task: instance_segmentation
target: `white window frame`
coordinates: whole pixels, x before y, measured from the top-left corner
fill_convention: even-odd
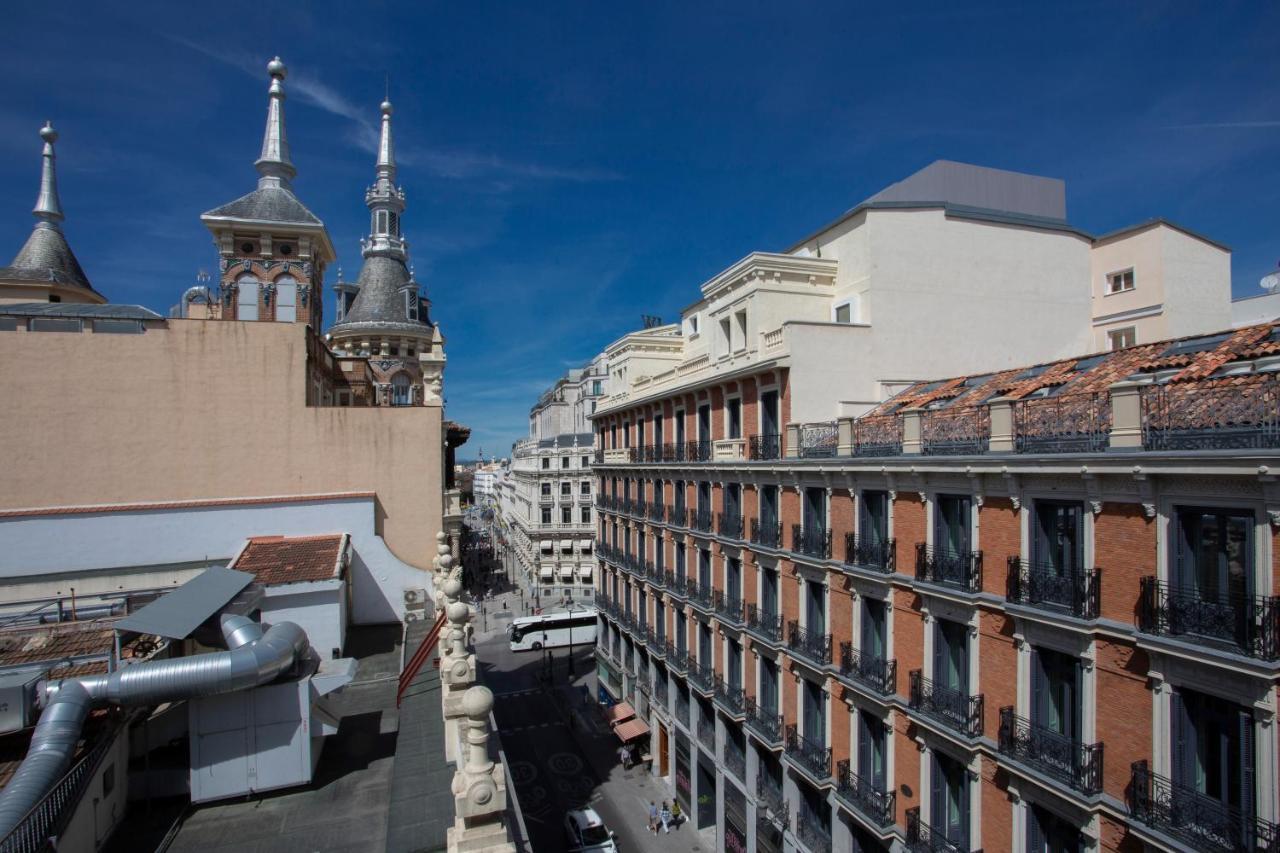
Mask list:
[[[1137,345],[1137,329],[1136,325],[1108,329],[1106,332],[1108,351],[1116,351],[1132,347]],[[1122,346],[1116,346],[1114,336],[1127,332],[1131,334],[1131,342]]]
[[[1112,295],[1130,292],[1136,290],[1136,278],[1135,271],[1133,267],[1119,270],[1106,274],[1105,295]],[[1115,285],[1116,281],[1123,283],[1126,276],[1128,277],[1128,286],[1122,286],[1117,288]]]
[[[275,321],[280,322],[297,322],[298,281],[291,276],[286,275],[278,279],[275,284],[276,289],[275,306]]]
[[[261,286],[261,282],[256,276],[246,273],[238,278],[236,282],[237,288],[237,320],[257,321],[259,317],[259,305]],[[252,293],[252,299],[247,298],[249,293]]]

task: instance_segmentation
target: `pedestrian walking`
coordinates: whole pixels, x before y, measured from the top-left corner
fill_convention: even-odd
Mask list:
[[[660,813],[660,818],[663,828],[664,833],[669,833],[669,827],[672,818],[672,814],[668,803],[664,800]]]
[[[682,811],[678,801],[673,801],[671,811],[672,823],[677,830],[682,822]]]
[[[655,802],[651,801],[649,805],[649,818],[648,827],[651,832],[655,834],[657,833],[659,818],[659,812]]]

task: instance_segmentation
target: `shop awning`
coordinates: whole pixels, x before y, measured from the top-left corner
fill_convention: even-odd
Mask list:
[[[615,731],[621,742],[625,743],[648,734],[650,730],[646,723],[638,718],[632,718],[616,726]]]
[[[604,714],[607,723],[612,726],[633,718],[637,715],[634,709],[628,702],[623,701],[605,709]]]

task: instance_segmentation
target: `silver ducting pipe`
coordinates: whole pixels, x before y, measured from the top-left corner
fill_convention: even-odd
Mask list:
[[[215,301],[208,286],[202,285],[196,285],[184,292],[181,302],[181,315],[184,319],[189,316],[189,305],[197,297],[203,296],[207,304],[211,304]]]
[[[0,794],[0,838],[7,836],[64,774],[71,762],[85,720],[94,703],[107,702],[122,705],[151,705],[243,690],[271,682],[308,653],[308,637],[295,623],[280,622],[263,633],[260,625],[242,616],[222,614],[221,628],[229,650],[173,660],[141,662],[107,674],[60,681],[48,684],[45,709],[35,729],[26,758]]]

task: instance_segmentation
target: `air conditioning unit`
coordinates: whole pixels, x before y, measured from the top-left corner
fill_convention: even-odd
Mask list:
[[[413,604],[419,602],[421,594],[419,590],[413,589],[403,591],[404,601],[407,604]]]
[[[405,613],[404,620],[406,623],[420,621],[423,617],[423,611],[406,611]]]

